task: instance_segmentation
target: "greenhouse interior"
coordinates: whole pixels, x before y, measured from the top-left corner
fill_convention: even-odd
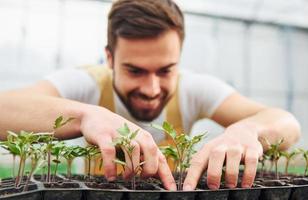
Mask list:
[[[228,105],[233,114],[246,112],[246,117],[254,119],[252,115],[259,115],[268,121],[264,126],[271,124],[282,134],[274,132],[268,135],[270,141],[260,136],[258,144],[262,144],[266,155],[266,144],[271,151],[274,145],[287,145],[278,152],[281,159],[275,161],[275,154],[271,154],[266,167],[273,172],[277,162],[280,175],[284,175],[286,162],[289,161],[289,173],[307,176],[308,154],[308,15],[308,0],[190,0],[174,0],[184,15],[185,27],[185,38],[180,51],[179,69],[183,74],[180,81],[185,79],[186,73],[192,73],[199,77],[213,77],[221,87],[217,89],[206,85],[207,81],[200,81],[200,89],[192,88],[185,92],[192,93],[206,88],[204,94],[200,94],[205,101],[205,105],[214,104],[212,108],[223,108],[222,101],[219,91],[206,93],[210,90],[225,90],[225,94],[235,91],[256,104],[256,108],[261,105],[273,114],[258,112],[250,113],[243,103],[242,108],[233,101]],[[142,4],[140,0],[0,0],[0,114],[1,145],[0,179],[4,179],[12,176],[12,163],[16,162],[14,166],[16,176],[20,159],[13,160],[5,139],[6,131],[12,131],[11,135],[17,138],[19,131],[56,133],[57,121],[55,117],[49,120],[50,128],[44,128],[46,124],[38,113],[42,113],[45,109],[40,101],[32,101],[37,95],[30,92],[24,97],[20,94],[10,94],[32,86],[42,81],[65,79],[64,74],[52,79],[50,75],[58,72],[77,69],[87,65],[106,65],[110,61],[105,48],[108,43],[108,16],[113,4],[119,1],[136,2]],[[195,147],[198,157],[205,151],[203,147],[209,147],[217,137],[232,129],[232,124],[219,119],[219,114],[200,114],[205,117],[185,117],[183,112],[196,114],[198,108],[194,105],[202,102],[188,97],[184,100],[178,99],[182,103],[186,103],[189,107],[182,109],[186,134],[196,138],[206,132]],[[139,91],[133,94],[137,100],[125,101],[121,95],[118,101],[124,103],[124,107],[128,105],[144,101],[142,105],[147,108],[151,106],[150,98]],[[65,145],[70,146],[78,145],[85,147],[91,142],[80,135],[72,140],[72,132],[65,137]],[[73,161],[72,172],[78,174],[83,174],[90,165],[82,158],[78,158]],[[67,127],[79,120],[67,118],[76,116],[65,115],[60,109],[58,116],[63,116],[58,125]],[[165,124],[153,131],[154,137],[163,138],[168,131]],[[123,136],[129,129],[124,122],[114,127]],[[66,173],[67,167],[63,158],[59,163],[59,173]],[[229,118],[235,124],[239,124],[245,118],[237,118],[239,122],[235,122],[230,114],[221,114],[222,118]],[[53,116],[57,108],[50,107],[46,112],[46,118]],[[26,162],[25,176],[30,174],[31,157]],[[299,154],[290,160],[281,151]],[[214,166],[211,161],[204,163],[203,171]],[[140,170],[148,168],[147,159],[139,165]],[[149,120],[144,120],[147,122],[138,124],[142,129],[149,126]],[[261,190],[262,199],[276,199],[267,196]],[[103,147],[94,138],[94,142],[102,152]],[[115,79],[124,87],[130,83]],[[223,169],[228,172],[228,160],[222,160],[226,164]],[[140,69],[135,66],[128,63],[126,68]],[[243,150],[241,164],[244,164],[245,150]],[[194,83],[185,82],[185,86],[194,86]],[[174,199],[193,199],[189,197],[177,197]],[[126,162],[126,156],[124,161],[115,161],[120,165]],[[29,110],[21,110],[26,103]],[[204,157],[211,159],[211,155],[204,153]],[[162,121],[152,117],[153,121],[161,123]],[[67,81],[77,80],[67,76]],[[104,124],[104,119],[94,121]],[[279,140],[278,135],[288,136]],[[135,199],[124,195],[123,199]],[[101,165],[105,166],[103,154]],[[165,2],[170,0],[160,0],[156,2]],[[131,118],[123,115],[129,122]],[[229,156],[227,151],[223,158]],[[259,160],[258,169],[262,167]],[[297,199],[290,196],[286,199]],[[82,83],[76,83],[77,88]],[[162,99],[164,94],[158,94]],[[58,82],[63,85],[66,81]],[[15,130],[13,125],[20,128]],[[116,45],[120,46],[120,39]],[[173,54],[178,49],[174,48]],[[275,143],[270,143],[276,138]],[[143,0],[151,2],[155,0]],[[145,103],[147,97],[149,102]],[[131,138],[137,137],[133,134]],[[97,165],[95,160],[93,165]]]

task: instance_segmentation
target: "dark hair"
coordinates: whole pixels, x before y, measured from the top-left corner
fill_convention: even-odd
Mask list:
[[[185,36],[184,27],[184,19],[182,11],[179,8],[172,0],[119,0],[114,2],[108,17],[108,41],[107,47],[112,54],[114,53],[115,47],[117,43],[117,38],[119,37],[135,39],[142,38],[152,38],[157,37],[163,33],[169,30],[176,30],[180,38],[182,44]]]

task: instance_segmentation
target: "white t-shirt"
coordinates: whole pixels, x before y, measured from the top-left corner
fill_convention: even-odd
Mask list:
[[[212,76],[203,74],[198,74],[188,71],[181,71],[181,77],[179,85],[179,99],[180,109],[182,116],[182,122],[185,133],[190,133],[193,124],[198,120],[198,116],[201,116],[205,118],[210,118],[214,113],[217,108],[224,100],[227,97],[234,92],[233,88],[222,81]],[[83,69],[73,68],[58,71],[46,77],[45,79],[51,82],[56,88],[62,97],[65,98],[78,101],[89,104],[98,105],[101,94],[101,91],[95,80]],[[150,127],[150,123],[140,122],[133,118],[115,93],[114,96],[115,108],[115,112],[128,120],[137,124],[141,127],[147,130],[152,134],[155,141],[159,142],[166,137],[160,132]],[[155,119],[151,123],[162,124],[166,116],[165,110]]]

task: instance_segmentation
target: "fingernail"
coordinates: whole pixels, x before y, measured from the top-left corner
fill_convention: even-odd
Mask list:
[[[168,189],[171,191],[176,191],[177,189],[176,184],[171,184],[170,188]]]
[[[233,184],[226,184],[226,187],[229,188],[235,188],[235,185]]]
[[[210,184],[208,185],[209,189],[217,190],[218,188],[218,186],[214,184]]]
[[[244,184],[243,183],[242,188],[249,188],[252,187],[248,184]]]
[[[193,189],[191,185],[184,185],[183,190],[186,191],[192,191]]]

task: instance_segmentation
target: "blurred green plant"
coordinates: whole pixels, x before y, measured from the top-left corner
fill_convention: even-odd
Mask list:
[[[183,188],[183,184],[184,174],[186,170],[190,167],[190,163],[192,158],[192,155],[197,152],[194,148],[194,145],[200,142],[207,134],[207,132],[191,137],[188,135],[184,133],[178,134],[172,125],[165,121],[162,126],[154,124],[151,125],[152,127],[162,131],[171,137],[174,146],[171,144],[167,146],[161,147],[162,152],[167,158],[171,158],[174,160],[175,164],[175,168],[179,174],[179,177],[178,190],[182,190]]]

